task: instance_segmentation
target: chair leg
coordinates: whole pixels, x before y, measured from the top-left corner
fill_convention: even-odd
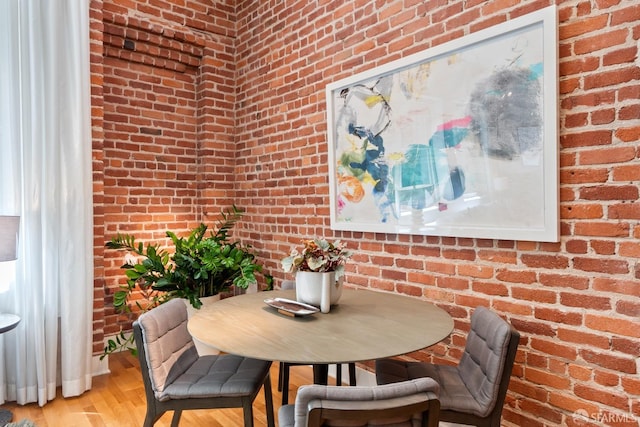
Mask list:
[[[352,386],[356,386],[356,368],[355,363],[348,363],[349,385]],[[342,385],[342,365],[337,363],[336,368],[336,385]]]
[[[165,411],[161,411],[160,413],[156,413],[154,409],[152,409],[148,406],[147,405],[147,409],[144,422],[143,423],[143,427],[153,427],[153,426],[158,419],[163,415]]]
[[[281,391],[282,395],[282,404],[283,406],[288,404],[289,382],[289,375],[290,367],[289,365],[285,363],[281,372],[282,387]]]
[[[278,391],[282,391],[283,387],[283,371],[286,369],[288,369],[287,365],[283,362],[279,362],[279,369],[278,382],[277,389]]]
[[[252,404],[253,402],[249,399],[244,399],[243,407],[244,423],[244,427],[253,427],[253,411]]]
[[[265,407],[267,418],[267,427],[275,427],[274,409],[273,402],[273,397],[272,393],[270,376],[268,374],[263,384],[265,400]]]
[[[348,367],[349,371],[349,380],[350,386],[356,386],[356,367],[355,363],[349,363]]]
[[[174,410],[174,413],[172,418],[171,427],[178,427],[181,415],[182,410]]]

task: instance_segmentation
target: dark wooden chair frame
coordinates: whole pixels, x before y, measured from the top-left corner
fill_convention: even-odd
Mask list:
[[[500,427],[501,423],[502,412],[518,347],[520,338],[519,332],[510,325],[510,336],[506,354],[504,368],[500,380],[497,399],[495,405],[492,410],[486,417],[482,417],[472,414],[460,412],[452,410],[440,410],[440,420],[448,422],[462,424],[473,425],[479,427]]]
[[[143,427],[152,427],[159,418],[167,411],[174,411],[170,427],[178,427],[180,418],[183,410],[231,408],[243,408],[244,427],[253,427],[253,402],[259,392],[259,388],[252,395],[204,398],[175,399],[164,401],[157,400],[154,394],[148,368],[141,326],[135,321],[133,327],[134,337],[138,351],[138,357],[141,369],[144,385],[147,404],[147,410]],[[268,427],[275,427],[275,423],[270,375],[268,372],[262,385],[264,392]]]
[[[320,427],[324,425],[325,421],[336,420],[343,421],[366,422],[372,420],[377,420],[392,419],[396,417],[412,416],[414,414],[421,413],[421,427],[438,427],[439,423],[440,402],[436,399],[417,402],[409,402],[403,405],[384,408],[350,410],[342,408],[338,405],[335,407],[328,406],[327,401],[323,401],[323,407],[317,407],[310,409],[308,417],[308,427]],[[379,400],[376,404],[380,404]]]

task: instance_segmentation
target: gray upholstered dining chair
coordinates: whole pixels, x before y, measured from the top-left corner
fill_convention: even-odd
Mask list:
[[[272,362],[247,358],[229,354],[198,356],[193,340],[187,329],[187,309],[183,300],[173,299],[141,315],[133,325],[134,335],[146,393],[147,409],[143,427],[151,427],[167,411],[175,411],[170,426],[177,427],[179,422],[182,410],[221,408],[243,408],[245,427],[253,426],[253,402],[262,387],[264,391],[268,427],[275,427],[270,376],[269,371]]]
[[[280,362],[279,365],[278,389],[281,393],[282,401],[282,405],[288,404],[289,384],[290,367],[300,365],[300,364],[284,362]],[[356,386],[356,368],[355,363],[349,363],[348,366],[350,386]],[[295,289],[295,281],[289,280],[284,280],[281,285],[281,290]],[[336,385],[342,385],[342,377],[341,373],[342,365],[337,363],[336,368]]]
[[[316,385],[301,386],[298,391],[294,405],[281,406],[278,415],[280,427],[357,426],[430,427],[438,426],[439,403],[438,399],[439,385],[431,378],[420,378],[414,380],[372,387],[364,386],[345,387]]]
[[[457,366],[440,365],[423,362],[410,362],[393,359],[385,359],[377,360],[375,365],[377,384],[387,384],[422,377],[434,378],[440,385],[441,420],[454,423],[475,425],[481,427],[499,427],[502,411],[519,342],[520,335],[510,324],[485,307],[477,307],[472,314],[470,329],[463,354]]]

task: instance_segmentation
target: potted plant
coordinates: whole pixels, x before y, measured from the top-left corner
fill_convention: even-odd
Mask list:
[[[310,240],[303,240],[303,248],[301,252],[294,248],[289,255],[281,261],[284,272],[296,274],[296,300],[318,306],[323,313],[329,312],[331,305],[337,303],[341,295],[345,264],[352,254],[340,240],[331,243],[322,237]]]
[[[190,232],[189,237],[179,237],[171,231],[165,232],[173,244],[172,252],[156,244],[148,243],[146,248],[142,242],[136,242],[135,235],[119,234],[105,244],[108,249],[124,250],[135,258],[135,263],[129,257],[121,268],[125,270],[127,281],[114,295],[114,307],[121,312],[130,312],[134,303],[139,312],[145,312],[172,298],[185,298],[196,310],[202,306],[201,298],[216,295],[233,287],[245,289],[249,286],[257,283],[256,274],[262,272],[262,265],[258,264],[252,248],[237,241],[230,241],[229,232],[242,216],[243,212],[235,206],[227,211],[222,211],[215,230],[209,231],[207,225],[201,224]],[[125,336],[122,332],[113,340],[109,340],[103,356],[122,348],[134,349],[131,336]],[[272,284],[272,276],[264,275],[268,289]],[[140,294],[142,298],[133,298],[133,294]]]

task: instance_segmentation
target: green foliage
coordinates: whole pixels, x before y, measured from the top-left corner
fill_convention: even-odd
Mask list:
[[[107,346],[105,348],[103,353],[100,357],[100,360],[102,360],[109,354],[116,351],[129,350],[132,355],[137,356],[137,349],[134,344],[133,334],[125,335],[123,331],[119,331],[121,332],[112,339],[108,340]]]
[[[257,263],[252,248],[237,241],[231,241],[229,234],[235,224],[241,219],[243,212],[234,205],[230,210],[221,212],[221,216],[214,231],[208,231],[206,224],[201,224],[190,232],[188,237],[179,237],[171,231],[165,232],[174,245],[174,252],[170,253],[156,244],[148,244],[146,247],[133,236],[119,234],[106,244],[108,249],[124,250],[140,258],[137,263],[126,262],[121,268],[125,270],[127,281],[114,295],[114,307],[121,312],[131,312],[132,293],[139,292],[143,298],[134,300],[139,312],[147,311],[168,300],[177,297],[187,299],[193,307],[200,308],[202,304],[200,298],[217,294],[227,290],[233,286],[244,289],[257,282],[256,274],[262,272],[262,266]],[[115,341],[109,341],[105,351],[105,355],[120,349],[130,348],[132,341],[121,337]],[[268,289],[272,286],[273,277],[264,274]]]

